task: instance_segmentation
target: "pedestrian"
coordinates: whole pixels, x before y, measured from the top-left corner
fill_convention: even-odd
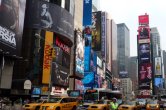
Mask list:
[[[118,109],[118,105],[116,97],[115,99],[114,97],[110,103],[110,110],[117,110]]]

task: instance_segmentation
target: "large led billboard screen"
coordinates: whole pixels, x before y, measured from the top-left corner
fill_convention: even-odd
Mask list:
[[[0,50],[1,50],[5,53],[9,55],[20,56],[21,56],[22,37],[24,23],[24,19],[25,9],[26,0],[0,0]]]
[[[101,11],[97,11],[99,12],[93,12],[92,15],[92,45],[91,45],[93,50],[96,51],[101,51]]]
[[[138,21],[140,25],[144,24],[143,25],[149,24],[149,15],[145,14],[146,15],[140,15],[139,17],[139,21]]]
[[[155,60],[155,75],[157,76],[161,76],[162,75],[161,68],[161,57],[156,57]]]
[[[75,72],[76,70],[76,75],[81,76],[83,76],[84,72],[84,51],[85,41],[81,33],[79,32],[77,32],[76,37],[76,57],[75,62],[76,60],[76,68]]]

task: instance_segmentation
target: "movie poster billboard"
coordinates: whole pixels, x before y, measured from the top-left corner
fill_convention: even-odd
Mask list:
[[[67,87],[69,86],[69,75],[70,71],[67,67],[66,69],[65,67],[60,65],[55,62],[53,62],[52,65],[52,78],[51,76],[52,80],[51,78],[53,84],[58,86],[62,86]]]
[[[144,25],[144,27],[140,26],[138,30],[139,34],[138,33],[139,38],[138,36],[139,40],[142,39],[149,39],[150,37],[150,28],[149,27],[145,27]]]
[[[145,64],[143,64],[139,65],[139,71],[138,75],[139,81],[139,89],[150,89],[150,85],[152,80],[152,65],[149,63]]]
[[[76,60],[75,58],[76,64],[76,75],[81,76],[83,77],[84,71],[84,51],[85,41],[81,33],[77,32],[76,39]]]
[[[140,15],[138,18],[139,22],[138,20],[139,24],[140,25],[148,25],[149,23],[149,15],[145,14],[146,15]]]
[[[155,60],[155,76],[162,76],[161,67],[161,57],[156,57]]]
[[[150,63],[151,58],[150,60],[151,56],[150,58],[150,44],[148,43],[144,43],[142,44],[138,44],[139,51],[138,49],[139,53],[139,60],[141,64],[144,63]]]
[[[93,50],[96,51],[101,51],[101,11],[97,11],[99,12],[93,12],[92,15],[92,45],[91,45]]]
[[[19,56],[21,55],[22,39],[23,28],[24,24],[24,20],[25,8],[26,0],[0,0],[0,50],[5,51],[3,52],[9,55]]]
[[[71,40],[75,39],[74,38],[74,30],[73,32],[74,26],[74,21],[73,17],[67,10],[63,8],[58,6],[58,5],[50,3],[44,1],[36,0],[27,0],[27,4],[26,11],[27,15],[25,21],[25,27],[30,28],[42,29],[47,30],[58,33],[59,34],[63,36],[67,37]],[[55,11],[56,9],[56,13]]]

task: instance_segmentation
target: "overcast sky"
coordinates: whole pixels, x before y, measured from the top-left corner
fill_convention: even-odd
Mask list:
[[[130,30],[130,56],[136,56],[137,54],[137,38],[136,40],[138,25],[138,17],[139,15],[143,15],[146,13],[149,15],[150,27],[157,27],[160,35],[161,42],[161,46],[162,50],[166,50],[166,1],[164,0],[101,0],[100,7],[102,11],[105,11],[109,13],[117,24],[120,23],[125,23]],[[165,42],[165,46],[164,44]]]

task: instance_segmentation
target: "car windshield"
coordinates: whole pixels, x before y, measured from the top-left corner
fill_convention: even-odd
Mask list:
[[[45,100],[38,99],[40,100],[36,100],[36,103],[41,103]]]
[[[157,104],[159,102],[156,100],[152,101],[154,100],[150,101],[149,100],[148,104]]]
[[[50,103],[55,103],[60,102],[62,98],[52,98],[47,102]]]
[[[136,105],[136,103],[131,101],[127,101],[123,104],[130,105]]]

